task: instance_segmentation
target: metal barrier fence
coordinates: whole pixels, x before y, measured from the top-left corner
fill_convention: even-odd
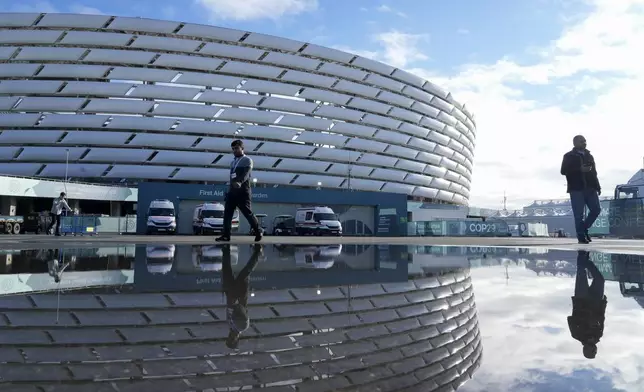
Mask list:
[[[492,220],[488,220],[484,222],[479,220],[444,220],[428,221],[408,222],[407,227],[407,236],[454,236],[477,237],[485,236],[490,237],[505,237],[511,235],[507,222],[501,220],[496,219]]]
[[[137,219],[134,215],[122,217],[106,217],[91,215],[76,215],[74,216],[66,216],[61,219],[61,234],[82,235],[94,235],[99,233],[122,234],[136,234]],[[44,223],[40,222],[34,227],[39,226],[41,230],[37,230],[28,225],[24,216],[0,216],[0,234],[11,234],[38,233],[45,232],[51,220],[44,219]],[[49,215],[42,215],[46,218]],[[42,217],[37,219],[43,219]]]

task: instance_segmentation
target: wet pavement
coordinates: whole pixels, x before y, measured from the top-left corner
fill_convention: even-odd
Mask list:
[[[119,244],[114,241],[95,248],[87,246],[21,250],[0,250],[0,391],[192,391],[245,390],[288,391],[641,391],[644,377],[644,334],[644,257],[627,252],[576,251],[538,247],[509,247],[358,244],[268,244],[194,245],[175,243]]]

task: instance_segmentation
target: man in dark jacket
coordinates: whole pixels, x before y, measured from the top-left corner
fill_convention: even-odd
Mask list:
[[[582,343],[583,349],[583,353],[586,358],[593,359],[597,353],[597,345],[603,335],[607,298],[604,293],[605,280],[597,267],[589,258],[589,252],[585,251],[578,251],[577,262],[577,269],[574,296],[572,298],[572,315],[567,318],[570,332],[572,337]],[[587,270],[591,275],[593,280],[589,286],[588,282]]]
[[[263,236],[263,232],[259,225],[258,221],[251,209],[251,189],[250,184],[253,162],[251,158],[245,155],[243,143],[241,140],[235,140],[230,144],[234,154],[235,155],[230,167],[230,182],[229,188],[225,198],[225,207],[223,223],[223,234],[215,240],[218,241],[230,241],[231,231],[231,225],[234,211],[237,207],[247,220],[252,229],[255,234],[255,241],[261,241]]]
[[[598,178],[594,158],[586,148],[586,140],[583,136],[579,135],[574,137],[573,142],[574,148],[564,155],[561,168],[561,174],[567,177],[567,191],[570,195],[571,204],[575,222],[576,232],[579,243],[586,244],[592,241],[587,231],[593,224],[601,212],[599,197],[601,193],[601,187]],[[588,208],[588,214],[584,220],[584,214],[586,205]]]

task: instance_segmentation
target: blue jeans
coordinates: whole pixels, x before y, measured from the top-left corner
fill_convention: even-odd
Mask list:
[[[601,212],[601,208],[598,194],[596,190],[590,189],[586,189],[582,191],[571,191],[570,194],[571,205],[575,222],[575,226],[578,239],[583,239],[587,230],[591,227]],[[585,220],[584,215],[586,205],[588,208],[588,214]]]

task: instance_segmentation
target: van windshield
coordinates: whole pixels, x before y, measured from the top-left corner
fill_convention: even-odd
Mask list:
[[[224,214],[224,211],[218,210],[202,210],[201,214],[202,218],[223,218]]]
[[[315,213],[314,216],[314,220],[318,222],[321,221],[337,221],[338,219],[337,215],[336,214],[328,213]]]
[[[149,211],[149,216],[174,216],[174,209],[168,208],[150,208]]]

